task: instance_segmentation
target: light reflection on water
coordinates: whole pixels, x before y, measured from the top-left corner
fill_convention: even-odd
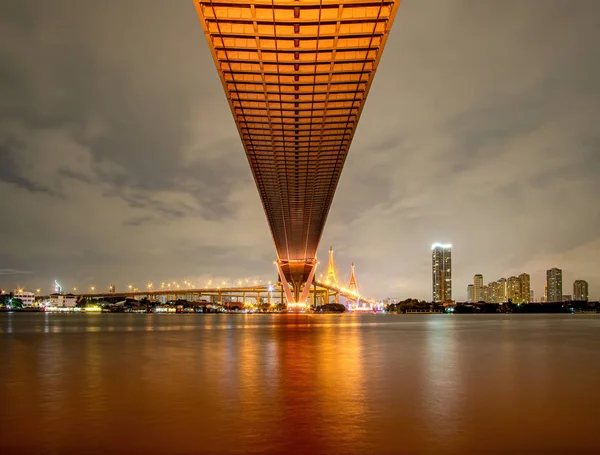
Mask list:
[[[600,376],[600,316],[462,316],[432,315],[388,316],[364,315],[159,315],[5,314],[0,315],[0,453],[218,453],[280,453],[345,454],[406,453],[412,454],[517,453],[600,453],[600,443],[594,432],[600,417],[600,399],[595,392]]]

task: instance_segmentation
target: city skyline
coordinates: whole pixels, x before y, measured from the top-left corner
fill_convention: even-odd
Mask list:
[[[444,244],[437,242],[431,245],[432,259],[432,277],[433,293],[431,301],[439,302],[452,300],[456,301],[473,302],[484,301],[494,303],[511,300],[521,303],[539,303],[548,298],[548,284],[558,281],[557,288],[551,291],[555,297],[547,302],[560,302],[563,296],[571,297],[575,300],[594,300],[589,294],[589,286],[587,280],[579,279],[572,280],[573,294],[564,294],[562,290],[571,288],[568,282],[563,279],[563,270],[555,267],[546,270],[542,297],[537,302],[534,297],[535,291],[531,286],[531,275],[525,272],[516,276],[512,274],[486,283],[481,272],[474,275],[471,283],[467,284],[465,297],[453,298],[452,244]],[[264,280],[259,277],[240,278],[204,277],[158,280],[149,280],[143,283],[121,285],[118,292],[166,289],[187,289],[242,286],[247,283],[256,284],[274,283],[278,280]],[[317,274],[318,281],[329,282],[333,277],[334,282],[340,281],[340,285],[351,288],[353,280],[359,281],[355,278],[354,261],[350,265],[350,272],[347,274],[331,267],[332,263],[333,247],[330,245],[328,253],[328,265]],[[63,291],[55,291],[59,284],[55,279],[51,286],[53,290],[39,288],[27,288],[20,285],[1,287],[3,293],[29,291],[36,295]],[[110,292],[115,292],[115,284],[112,282],[105,286],[90,285],[66,287],[64,292],[87,293],[102,292],[107,286]],[[435,285],[437,281],[445,280],[446,276],[440,265],[443,261],[449,268],[449,292]],[[501,282],[504,289],[502,296],[489,297],[495,293],[487,288]],[[511,289],[511,279],[517,280],[519,291]],[[436,299],[436,293],[449,297]],[[413,297],[402,295],[400,299]],[[576,296],[585,296],[585,298],[577,299]],[[377,296],[381,301],[385,297]],[[339,275],[340,279],[335,278]]]
[[[599,70],[594,45],[600,37],[594,22],[596,2],[580,1],[566,9],[540,0],[490,9],[481,4],[468,8],[455,1],[406,3],[390,38],[346,163],[321,244],[319,259],[326,259],[328,244],[337,245],[339,264],[355,262],[361,289],[373,296],[399,295],[430,299],[431,275],[428,245],[444,238],[454,243],[454,299],[463,300],[474,272],[497,277],[527,270],[537,295],[543,295],[546,269],[555,266],[564,270],[564,284],[582,278],[590,284],[592,299],[599,299],[600,277],[588,271],[598,270],[600,254],[599,220],[593,196],[600,190],[596,126]],[[57,279],[80,286],[143,283],[162,277],[210,278],[255,276],[266,281],[275,279],[273,246],[252,177],[210,56],[188,3],[149,6],[140,2],[92,4],[63,16],[70,3],[58,1],[51,5],[14,2],[1,19],[8,36],[0,45],[7,56],[7,82],[2,85],[2,121],[0,125],[0,207],[9,218],[0,241],[0,287],[12,289],[18,285],[33,289]],[[556,29],[554,20],[566,15],[572,27]],[[502,172],[511,161],[520,163],[513,173]],[[15,50],[13,42],[21,42],[28,52]],[[130,17],[132,22],[113,21],[116,16]],[[514,50],[510,55],[500,51],[506,46]]]

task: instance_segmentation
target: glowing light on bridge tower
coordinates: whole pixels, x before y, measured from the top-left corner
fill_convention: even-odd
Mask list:
[[[319,1],[265,0],[193,0],[248,158],[270,227],[277,253],[276,266],[290,306],[304,306],[317,264],[316,255],[323,230],[344,163],[397,10],[401,0],[323,0]]]
[[[351,274],[349,284],[349,290],[353,293],[358,295],[359,294],[359,290],[357,282],[355,275],[355,266],[354,262],[352,262],[351,267]]]
[[[333,255],[333,249],[334,248],[330,247],[329,254],[328,269],[326,278],[326,282],[329,284],[334,285],[338,285],[338,282],[335,269],[335,265]]]

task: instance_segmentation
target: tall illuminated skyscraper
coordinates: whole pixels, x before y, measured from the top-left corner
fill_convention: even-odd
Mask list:
[[[474,275],[474,280],[473,301],[475,302],[479,302],[484,300],[483,295],[483,275],[479,274],[475,274],[477,275]]]
[[[497,302],[498,303],[503,303],[507,302],[508,298],[508,289],[507,280],[504,278],[500,278],[497,282],[496,296]]]
[[[583,280],[575,280],[573,287],[573,299],[577,301],[588,301],[589,297],[588,285],[587,281]]]
[[[512,276],[507,279],[506,283],[507,295],[507,300],[513,303],[521,303],[521,291],[520,282],[519,278],[515,276]]]
[[[562,270],[557,268],[553,268],[547,271],[547,279],[546,283],[547,289],[547,302],[562,302]]]
[[[433,301],[436,303],[443,303],[452,300],[452,283],[451,260],[451,253],[452,245],[436,243],[437,244],[432,245],[432,267],[433,289],[432,287]]]
[[[520,303],[531,303],[532,300],[530,294],[530,275],[526,273],[519,274],[521,301]]]

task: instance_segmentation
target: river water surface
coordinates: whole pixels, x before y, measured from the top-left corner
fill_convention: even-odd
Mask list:
[[[41,314],[0,314],[0,454],[84,454],[107,453],[184,454],[281,454],[600,454],[600,316],[589,315],[463,315],[223,315]]]

